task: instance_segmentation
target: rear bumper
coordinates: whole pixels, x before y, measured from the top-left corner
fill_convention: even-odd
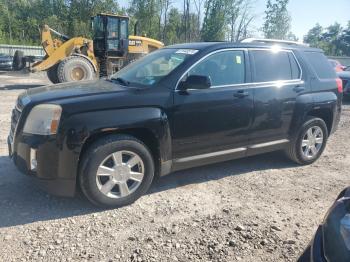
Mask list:
[[[71,197],[75,195],[76,179],[75,180],[76,174],[72,174],[72,169],[69,170],[73,162],[74,158],[69,158],[72,160],[62,163],[69,157],[69,153],[60,150],[56,143],[56,139],[50,137],[46,137],[34,135],[26,135],[20,137],[19,141],[12,142],[10,136],[8,139],[9,154],[17,168],[24,174],[33,178],[41,188],[51,194],[59,196]],[[34,167],[33,161],[37,163]]]

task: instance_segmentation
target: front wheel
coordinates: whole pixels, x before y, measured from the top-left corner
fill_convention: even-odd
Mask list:
[[[328,132],[327,127],[324,121],[320,118],[310,117],[303,125],[299,131],[297,137],[290,143],[289,147],[286,151],[287,156],[293,161],[299,164],[304,165],[310,164],[316,161],[321,155],[325,148],[327,142],[328,136]]]
[[[86,80],[92,80],[96,78],[96,74],[92,65],[86,58],[77,56],[72,56],[65,59],[61,62],[59,64],[57,70],[57,76],[60,83],[68,82],[72,82]]]
[[[124,135],[113,135],[101,139],[92,144],[83,157],[80,167],[79,181],[82,191],[89,201],[98,206],[111,208],[131,204],[144,194],[149,188],[152,182],[154,175],[154,164],[152,156],[147,147],[140,141],[133,137]]]

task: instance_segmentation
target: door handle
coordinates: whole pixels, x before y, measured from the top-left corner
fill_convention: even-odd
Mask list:
[[[305,87],[303,86],[298,86],[300,85],[296,86],[293,88],[294,91],[298,93],[304,91],[305,89]]]
[[[241,98],[243,98],[249,96],[249,92],[243,91],[244,90],[241,90],[237,91],[234,95],[234,97]]]

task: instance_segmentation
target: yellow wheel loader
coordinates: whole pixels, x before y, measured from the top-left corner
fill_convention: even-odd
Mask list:
[[[42,45],[45,51],[46,55],[42,61],[33,63],[30,67],[30,71],[35,72],[46,71],[49,79],[54,83],[58,83],[85,80],[91,80],[100,77],[109,76],[130,62],[135,60],[151,52],[164,46],[162,42],[145,37],[137,36],[129,36],[129,17],[102,13],[91,18],[92,22],[93,36],[93,40],[82,37],[78,37],[70,38],[60,33],[45,25],[41,31]],[[14,61],[21,61],[20,53],[14,56]],[[53,39],[51,33],[58,35],[61,39]]]

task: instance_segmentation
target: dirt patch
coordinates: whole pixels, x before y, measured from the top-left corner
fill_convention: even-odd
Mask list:
[[[339,129],[331,138],[321,159],[312,165],[300,167],[293,164],[279,153],[267,154],[174,173],[155,182],[150,192],[132,205],[118,209],[105,211],[94,208],[80,195],[73,199],[57,198],[40,191],[31,179],[19,173],[8,158],[6,139],[10,124],[10,114],[18,94],[28,87],[47,83],[46,78],[32,76],[21,81],[19,86],[14,76],[4,78],[0,74],[0,81],[3,85],[0,94],[0,241],[1,252],[0,261],[75,261],[79,260],[104,261],[280,261],[295,261],[310,240],[328,208],[342,189],[349,185],[350,149],[349,141],[350,107],[349,102],[343,106],[343,114]]]

